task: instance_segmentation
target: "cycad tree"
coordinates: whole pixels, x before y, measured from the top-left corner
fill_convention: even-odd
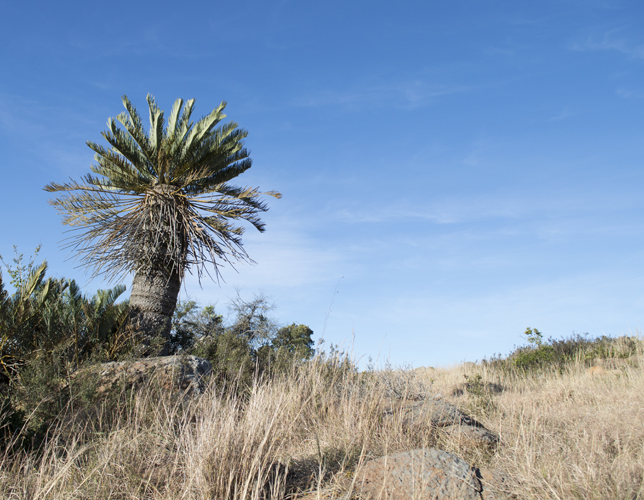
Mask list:
[[[92,174],[85,175],[80,183],[73,180],[65,184],[51,183],[45,187],[45,191],[66,193],[49,202],[63,214],[63,223],[79,230],[70,239],[69,245],[78,252],[82,264],[92,269],[94,276],[102,274],[114,280],[132,272],[134,276],[130,298],[131,320],[145,344],[158,335],[167,340],[181,283],[186,271],[195,268],[200,281],[204,273],[209,274],[206,265],[212,264],[217,279],[221,263],[250,260],[242,245],[243,222],[247,222],[260,231],[265,231],[259,214],[268,208],[259,198],[263,193],[280,198],[277,192],[260,193],[256,188],[230,186],[229,181],[251,168],[251,160],[243,142],[248,133],[233,122],[219,125],[224,118],[225,101],[196,123],[191,122],[194,100],[176,100],[167,120],[152,96],[148,95],[150,130],[145,131],[141,117],[125,95],[122,99],[126,111],[107,121],[108,130],[102,133],[110,148],[88,141],[88,145],[95,153],[96,164],[91,166]]]

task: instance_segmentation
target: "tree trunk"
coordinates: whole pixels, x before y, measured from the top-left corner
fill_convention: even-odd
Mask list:
[[[171,328],[171,321],[176,305],[181,283],[181,278],[177,272],[170,273],[164,269],[155,268],[155,269],[138,270],[133,280],[130,298],[130,322],[138,333],[140,342],[144,348],[144,355],[167,355]],[[153,338],[159,337],[164,341],[160,354],[151,348]]]
[[[141,254],[137,256],[138,266],[133,280],[130,298],[130,323],[135,329],[143,348],[142,355],[169,355],[169,344],[171,328],[171,319],[175,309],[183,274],[187,241],[177,209],[178,201],[173,194],[176,188],[170,185],[159,184],[154,187],[146,197],[145,209],[147,213],[138,242]],[[160,338],[162,342],[160,351],[152,342],[156,338]]]

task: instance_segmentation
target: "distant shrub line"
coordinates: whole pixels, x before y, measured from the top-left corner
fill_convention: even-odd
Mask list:
[[[529,345],[515,347],[507,357],[496,355],[483,363],[507,371],[517,371],[521,373],[528,373],[543,370],[557,370],[562,371],[572,362],[581,362],[590,367],[599,360],[612,359],[626,359],[636,354],[638,349],[638,338],[625,336],[617,338],[606,336],[591,338],[588,333],[584,334],[572,334],[569,338],[555,339],[551,337],[546,340],[543,339],[543,334],[537,329],[527,328],[525,332]]]

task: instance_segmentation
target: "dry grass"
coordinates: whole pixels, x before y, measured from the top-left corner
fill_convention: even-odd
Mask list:
[[[183,402],[148,387],[122,403],[118,412],[103,409],[90,419],[68,420],[37,453],[0,456],[0,499],[264,499],[293,498],[308,491],[315,491],[313,498],[344,498],[355,467],[370,458],[423,446],[436,446],[454,452],[476,466],[492,468],[504,473],[517,499],[644,499],[644,372],[635,358],[629,363],[607,362],[605,373],[590,375],[582,362],[571,363],[567,370],[523,376],[484,366],[458,366],[447,369],[361,374],[350,371],[338,360],[320,359],[282,379],[257,383],[251,392],[238,395],[212,387],[200,400]],[[423,435],[407,432],[399,419],[382,419],[382,408],[392,395],[413,398],[423,391],[444,396],[500,435],[501,445],[497,452],[466,448],[438,431]]]

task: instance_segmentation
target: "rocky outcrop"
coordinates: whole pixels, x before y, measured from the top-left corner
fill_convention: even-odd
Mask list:
[[[459,445],[465,449],[473,448],[483,446],[489,448],[495,448],[499,442],[499,436],[482,426],[466,425],[452,425],[443,429],[443,432],[451,438],[459,443]]]
[[[479,470],[449,452],[436,449],[420,449],[395,454],[369,461],[356,471],[353,489],[360,499],[402,500],[412,499],[431,500],[497,500],[509,498],[505,493],[508,485],[504,476],[492,470]],[[464,449],[475,447],[494,448],[499,444],[499,436],[488,429],[454,405],[440,398],[420,400],[388,399],[383,404],[383,418],[395,425],[402,425],[411,432],[440,432],[459,442],[459,448]]]
[[[475,421],[470,417],[461,411],[455,406],[443,400],[430,399],[422,401],[403,403],[400,407],[400,411],[404,411],[403,421],[405,425],[416,427],[420,425],[424,426],[443,427],[453,425],[475,425]]]
[[[83,369],[76,373],[74,377],[94,378],[96,386],[97,395],[102,396],[117,390],[136,388],[152,382],[169,391],[178,391],[187,395],[201,395],[205,389],[205,377],[211,372],[212,367],[209,361],[193,356],[165,356],[167,357],[144,358],[118,362],[109,362]]]
[[[453,405],[441,399],[430,399],[422,401],[397,401],[388,403],[384,412],[385,418],[401,418],[404,426],[415,431],[419,431],[435,429],[440,429],[447,434],[461,441],[465,441],[470,446],[481,445],[487,447],[495,447],[499,441],[499,437],[494,433]]]
[[[481,500],[482,486],[474,470],[463,460],[445,451],[433,449],[423,449],[405,452],[383,457],[367,462],[356,475],[355,489],[363,499],[406,500],[412,499],[425,500]]]

